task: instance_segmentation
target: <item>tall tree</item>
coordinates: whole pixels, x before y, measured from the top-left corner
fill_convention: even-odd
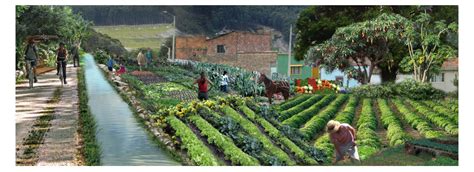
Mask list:
[[[413,71],[414,79],[421,82],[428,82],[429,76],[440,68],[444,61],[455,56],[457,50],[450,45],[450,44],[443,41],[448,34],[449,33],[457,33],[458,26],[456,22],[454,22],[447,24],[445,20],[436,21],[425,11],[416,17],[414,24],[410,27],[406,28],[407,36],[406,44],[410,55],[401,62],[406,71]]]
[[[394,57],[390,55],[390,45],[402,42],[406,36],[404,32],[406,28],[412,25],[411,21],[401,15],[390,13],[384,13],[374,19],[352,24],[348,26],[338,28],[329,40],[310,48],[306,56],[307,62],[312,63],[316,62],[329,71],[336,69],[348,72],[355,72],[353,75],[363,84],[369,83],[375,67],[390,66]],[[353,65],[355,62],[356,66]]]

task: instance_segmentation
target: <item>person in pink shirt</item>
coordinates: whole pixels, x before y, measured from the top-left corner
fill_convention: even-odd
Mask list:
[[[334,164],[344,159],[347,154],[350,158],[352,162],[357,161],[355,162],[360,162],[360,159],[358,153],[357,147],[355,142],[356,136],[356,132],[354,128],[348,124],[344,123],[342,124],[337,121],[331,120],[327,123],[326,128],[327,132],[329,133],[330,141],[334,144],[336,157],[335,161],[333,162]]]

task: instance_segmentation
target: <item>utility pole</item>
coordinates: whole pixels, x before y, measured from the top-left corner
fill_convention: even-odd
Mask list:
[[[290,81],[291,78],[291,58],[292,42],[292,25],[290,25],[289,41],[288,52],[288,77]]]
[[[173,50],[172,53],[172,59],[175,60],[175,49],[176,33],[177,30],[176,25],[176,16],[173,15],[173,24],[174,30],[173,34],[172,47],[173,47],[172,50]]]
[[[171,14],[166,11],[163,11],[162,13],[170,15],[173,17],[173,28],[174,26],[173,30],[174,28],[173,32],[172,45],[172,58],[174,61],[175,57],[175,48],[176,32],[177,31],[176,24],[176,16]]]

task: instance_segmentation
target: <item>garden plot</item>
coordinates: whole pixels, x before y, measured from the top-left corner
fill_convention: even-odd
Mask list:
[[[132,75],[136,77],[145,84],[152,84],[157,83],[164,82],[168,81],[165,78],[158,76],[151,72],[147,71],[134,71],[129,74]]]

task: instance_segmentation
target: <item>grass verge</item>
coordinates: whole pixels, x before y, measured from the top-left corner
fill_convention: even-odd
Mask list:
[[[100,165],[101,150],[96,138],[97,125],[93,116],[90,112],[88,105],[88,99],[85,80],[85,75],[83,69],[79,67],[78,72],[78,84],[79,106],[79,127],[78,132],[82,140],[81,141],[82,143],[79,151],[83,158],[84,164],[88,166],[95,166]],[[85,65],[81,60],[81,66]]]

